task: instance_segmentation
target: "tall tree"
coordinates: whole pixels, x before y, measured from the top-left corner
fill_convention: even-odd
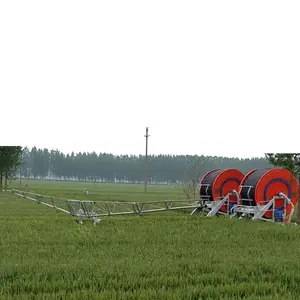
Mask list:
[[[33,148],[24,150],[24,156],[25,163],[22,167],[22,176],[29,178],[41,178],[50,176],[52,179],[73,180],[87,180],[111,182],[121,182],[142,183],[144,180],[144,163],[145,157],[142,155],[115,155],[108,153],[77,153],[65,154],[58,150],[44,149]],[[149,155],[149,182],[153,184],[158,183],[169,183],[173,184],[184,181],[187,181],[187,177],[193,177],[194,187],[198,182],[198,178],[211,169],[220,168],[236,168],[245,173],[254,168],[266,168],[271,166],[269,162],[264,158],[241,159],[237,158],[220,157],[189,155]],[[203,164],[197,164],[203,159],[208,160]],[[191,162],[197,162],[196,168]]]
[[[0,146],[0,187],[2,190],[3,186],[3,178],[5,178],[5,188],[7,188],[7,181],[14,178],[16,174],[17,170],[18,171],[22,161],[22,147],[20,146]]]
[[[24,147],[22,152],[22,156],[21,160],[22,160],[20,168],[21,176],[25,177],[26,178],[30,177],[31,173],[31,169],[30,154],[30,150],[26,147]]]

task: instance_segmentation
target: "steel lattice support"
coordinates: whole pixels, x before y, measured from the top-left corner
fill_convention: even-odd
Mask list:
[[[79,223],[82,223],[84,218],[90,218],[94,223],[98,223],[101,217],[106,216],[128,215],[132,215],[134,214],[139,215],[157,212],[191,209],[196,209],[202,206],[199,201],[191,200],[171,200],[159,201],[137,202],[127,202],[105,201],[94,201],[70,199],[58,197],[54,197],[16,190],[12,190],[12,193],[20,197],[34,201],[64,212],[68,214],[79,218]]]

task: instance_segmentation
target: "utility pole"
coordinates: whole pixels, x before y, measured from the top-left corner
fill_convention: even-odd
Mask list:
[[[144,137],[146,138],[146,142],[145,159],[145,181],[144,190],[145,194],[147,192],[148,176],[148,136],[149,138],[148,131],[148,127],[146,127],[146,135]]]
[[[20,182],[20,190],[22,186],[21,172],[21,166],[20,169],[20,174],[19,178]]]

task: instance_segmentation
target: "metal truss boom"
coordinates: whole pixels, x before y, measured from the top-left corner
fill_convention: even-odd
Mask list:
[[[202,206],[199,201],[191,200],[175,200],[153,201],[134,202],[108,201],[95,201],[85,200],[69,199],[60,197],[56,197],[27,192],[16,190],[12,190],[12,193],[20,197],[34,201],[56,209],[66,213],[72,216],[75,216],[79,218],[79,222],[82,223],[83,218],[91,218],[95,224],[100,221],[100,217],[107,216],[111,216],[135,214],[138,215],[147,214],[155,212],[172,211],[190,209],[196,209]]]

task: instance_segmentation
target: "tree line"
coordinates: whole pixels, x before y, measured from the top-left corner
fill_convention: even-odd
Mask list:
[[[2,187],[3,180],[13,179],[17,175],[24,178],[43,179],[79,180],[88,181],[121,182],[142,182],[145,178],[145,157],[141,155],[115,155],[107,153],[88,153],[84,152],[65,154],[57,150],[39,149],[36,146],[31,149],[18,146],[0,146],[0,186]],[[172,155],[150,155],[148,158],[148,168],[147,172],[149,176],[148,180],[153,183],[188,181],[194,180],[209,170],[219,168],[223,169],[230,168],[236,168],[245,173],[254,168],[267,168],[275,166],[283,167],[289,170],[300,179],[300,153],[266,153],[265,157],[244,159],[212,156]]]
[[[141,155],[115,155],[107,153],[84,152],[65,154],[57,150],[42,149],[35,147],[29,150],[26,146],[22,153],[22,165],[20,168],[21,177],[31,179],[54,179],[67,180],[90,181],[113,182],[125,182],[138,183],[144,181],[146,172],[145,160],[145,156]],[[148,155],[147,171],[149,183],[175,183],[182,182],[186,178],[189,171],[193,166],[197,166],[201,175],[209,170],[217,168],[236,168],[245,173],[254,168],[263,168],[272,166],[264,157],[244,159],[212,156],[182,155]]]

